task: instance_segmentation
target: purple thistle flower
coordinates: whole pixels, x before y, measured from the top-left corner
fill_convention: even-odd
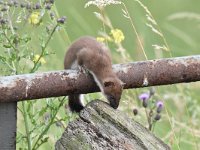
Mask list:
[[[162,101],[158,101],[156,104],[157,107],[163,107],[163,105],[164,105]]]
[[[148,105],[148,100],[150,97],[149,93],[141,93],[143,94],[139,95],[139,98],[142,102],[143,107],[146,108]]]
[[[158,101],[156,104],[157,108],[157,113],[160,113],[162,110],[164,105],[162,101]]]
[[[141,93],[143,94],[139,95],[139,99],[143,101],[145,101],[149,99],[150,97],[151,96],[147,93]]]

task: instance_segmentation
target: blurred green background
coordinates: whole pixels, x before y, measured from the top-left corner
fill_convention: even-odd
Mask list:
[[[198,144],[200,139],[200,129],[199,125],[200,121],[200,102],[199,93],[200,83],[192,83],[190,84],[179,84],[179,85],[156,87],[158,97],[165,100],[166,111],[162,121],[156,125],[155,134],[161,138],[174,149],[183,149],[187,150],[192,149],[200,149]],[[196,0],[153,0],[149,1],[143,0],[142,3],[146,6],[153,16],[156,21],[166,40],[172,53],[172,57],[195,55],[200,54],[200,1]],[[56,54],[51,56],[42,70],[54,70],[63,68],[63,60],[65,51],[71,42],[81,36],[86,35],[91,35],[95,37],[99,36],[98,32],[103,32],[104,30],[102,23],[94,14],[94,12],[100,12],[98,8],[94,6],[84,8],[84,6],[87,1],[81,0],[66,0],[64,1],[56,1],[56,6],[60,16],[67,15],[67,23],[65,27],[65,31],[61,31],[55,35],[51,42],[50,48],[56,52]],[[150,28],[146,26],[147,20],[145,11],[135,0],[128,0],[124,1],[139,35],[143,43],[148,59],[153,59],[166,57],[170,57],[169,52],[161,51],[158,52],[151,46],[155,44],[164,45],[163,39],[154,33]],[[128,61],[135,61],[146,60],[139,46],[134,32],[128,19],[123,16],[122,9],[125,9],[120,5],[112,5],[105,8],[105,13],[110,19],[114,28],[118,28],[122,30],[125,36],[125,39],[122,43],[127,52],[132,59]],[[147,89],[140,90],[127,90],[123,95],[122,102],[119,109],[127,113],[132,117],[132,110],[137,103],[136,97],[132,96],[132,92],[140,93],[142,91],[147,91]],[[111,45],[110,46],[114,63],[121,63],[120,54],[116,52],[115,46]],[[144,118],[136,117],[136,121],[145,122]],[[67,31],[69,39],[65,36]],[[108,34],[110,30],[106,28]],[[176,19],[169,19],[174,17]]]
[[[200,9],[200,1],[196,0],[153,0],[149,1],[142,1],[147,7],[151,12],[157,22],[163,33],[172,52],[172,57],[181,56],[194,55],[200,53],[200,48],[199,44],[200,38],[200,19],[190,18],[186,17],[182,19],[170,20],[169,19],[170,16],[181,12],[190,13],[195,13],[199,15]],[[87,1],[82,0],[80,1],[76,0],[76,1],[65,0],[67,1],[56,1],[56,5],[60,16],[64,15],[67,16],[67,23],[65,28],[70,38],[70,42],[76,39],[81,36],[86,35],[98,36],[98,31],[103,31],[102,22],[98,20],[95,16],[93,12],[99,12],[98,8],[94,6],[84,8],[84,6]],[[151,45],[156,44],[162,45],[162,39],[152,32],[151,29],[146,26],[146,22],[147,22],[144,9],[136,2],[134,0],[130,1],[124,1],[133,20],[135,26],[139,34],[142,38],[144,43],[145,50],[149,59],[153,59],[156,58],[155,53]],[[134,61],[139,60],[144,60],[144,57],[142,57],[141,51],[137,50],[138,44],[134,33],[129,20],[123,16],[122,9],[123,7],[120,5],[112,5],[106,7],[106,12],[110,19],[114,27],[122,30],[125,36],[125,40],[123,44]],[[69,43],[66,38],[64,31],[62,33],[58,33],[51,42],[51,48],[56,51],[56,57],[54,56],[54,60],[57,58],[60,61],[56,62],[52,61],[46,65],[52,69],[62,69],[62,63],[60,60],[63,60],[65,51]],[[162,57],[170,57],[167,54]],[[112,51],[116,51],[113,48]]]
[[[166,110],[162,121],[156,125],[155,134],[161,138],[174,149],[183,149],[185,150],[200,149],[199,141],[200,139],[200,129],[199,125],[200,121],[200,102],[199,93],[200,83],[192,83],[190,84],[179,84],[179,85],[156,87],[158,97],[165,100]],[[172,53],[172,57],[195,55],[200,54],[200,1],[196,0],[150,0],[152,1],[143,0],[142,3],[146,6],[153,16],[156,21],[166,40]],[[84,6],[87,1],[81,0],[68,0],[64,1],[56,1],[56,5],[60,16],[64,15],[67,16],[67,23],[65,28],[70,39],[68,39],[64,31],[56,34],[51,42],[51,48],[56,51],[56,55],[53,55],[50,61],[44,66],[44,70],[54,70],[63,68],[63,60],[65,51],[71,42],[81,36],[86,35],[99,36],[99,33],[104,31],[102,23],[94,14],[94,12],[100,12],[98,8],[94,6],[84,8]],[[148,59],[153,59],[165,57],[170,57],[169,53],[165,51],[156,52],[152,46],[153,44],[164,45],[163,39],[154,33],[151,29],[146,26],[147,20],[145,11],[135,0],[128,0],[124,1],[139,35],[142,40]],[[123,16],[122,9],[125,9],[120,5],[112,5],[105,8],[105,13],[110,19],[114,28],[118,28],[122,30],[125,36],[125,39],[122,43],[127,52],[132,59],[128,61],[135,61],[146,60],[139,46],[134,32],[128,19]],[[132,110],[136,104],[137,98],[132,98],[131,90],[127,90],[123,95],[122,102],[119,109],[127,113],[132,117]],[[115,46],[110,46],[114,63],[121,63],[120,54],[116,53]],[[136,117],[136,121],[145,122],[144,118]],[[134,92],[139,93],[142,91],[146,91],[148,89],[134,90]],[[174,17],[176,19],[169,19]],[[107,31],[109,33],[108,28]]]

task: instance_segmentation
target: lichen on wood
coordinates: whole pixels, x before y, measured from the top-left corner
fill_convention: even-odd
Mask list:
[[[123,150],[168,150],[171,148],[154,135],[147,129],[140,124],[133,120],[129,118],[121,112],[110,107],[107,103],[97,100],[96,100],[89,103],[81,112],[78,117],[75,121],[69,123],[69,124],[62,136],[57,142],[55,146],[56,150],[112,150],[118,149]]]

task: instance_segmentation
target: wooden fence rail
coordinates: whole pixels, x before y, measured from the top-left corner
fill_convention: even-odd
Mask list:
[[[98,92],[99,89],[94,82],[91,76],[75,70],[66,70],[64,71],[56,71],[41,73],[29,74],[12,76],[0,77],[0,102],[11,102],[25,100],[44,98],[49,97],[64,96],[73,93],[85,93]],[[172,84],[178,83],[200,81],[200,55],[196,56],[184,57],[164,59],[145,61],[123,64],[113,65],[113,69],[117,74],[120,79],[126,84],[125,89],[133,88],[137,88],[146,86],[150,86]]]
[[[40,99],[38,98],[54,97],[67,95],[73,93],[85,93],[98,92],[99,89],[94,82],[91,76],[75,70],[67,70],[63,71],[57,71],[42,73],[29,74],[12,76],[0,77],[0,149],[4,149],[9,150],[15,149],[16,123],[16,102],[23,100]],[[114,70],[120,79],[126,84],[124,89],[132,88],[136,88],[148,86],[163,85],[179,83],[200,81],[200,55],[195,56],[183,57],[176,58],[153,60],[145,61],[123,64],[113,65]]]

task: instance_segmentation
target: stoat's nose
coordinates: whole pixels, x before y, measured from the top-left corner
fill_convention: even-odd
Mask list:
[[[119,105],[119,102],[115,101],[117,100],[112,99],[108,100],[110,101],[110,106],[114,108],[115,109],[117,109]]]

